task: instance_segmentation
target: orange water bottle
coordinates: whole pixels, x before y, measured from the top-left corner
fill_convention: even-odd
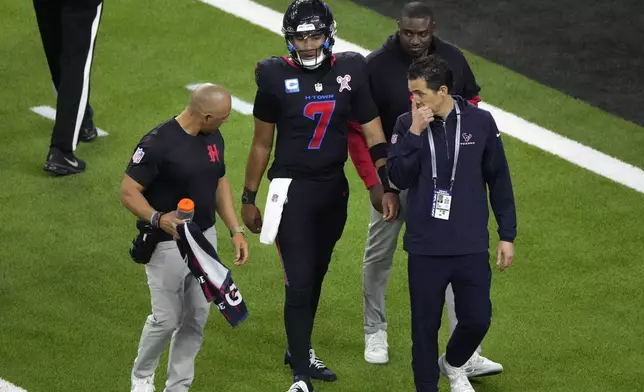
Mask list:
[[[181,199],[177,206],[176,214],[178,218],[186,222],[191,221],[194,215],[194,203],[190,198]]]

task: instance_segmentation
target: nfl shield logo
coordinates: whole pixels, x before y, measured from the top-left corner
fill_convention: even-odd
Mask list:
[[[394,144],[396,143],[398,138],[398,134],[393,134],[391,138],[391,143]]]
[[[145,154],[145,153],[142,148],[137,148],[132,158],[133,163],[136,164],[140,163]]]
[[[321,92],[323,89],[323,85],[320,83],[316,83],[314,87],[315,87],[315,91],[317,92]]]

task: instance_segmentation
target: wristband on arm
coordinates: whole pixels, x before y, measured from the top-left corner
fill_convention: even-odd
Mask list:
[[[380,143],[372,146],[369,150],[370,155],[372,160],[374,164],[380,159],[386,159],[388,154],[387,149],[387,143]],[[391,187],[387,174],[386,165],[384,165],[377,169],[377,173],[385,193],[391,192],[394,193],[399,193],[399,191]]]
[[[388,154],[387,149],[387,144],[385,143],[381,143],[374,145],[368,149],[373,163],[375,164],[379,159],[386,159]]]
[[[257,193],[257,191],[251,191],[247,188],[245,186],[242,195],[242,204],[250,204],[254,206]]]
[[[154,211],[150,219],[150,223],[153,228],[159,228],[160,226],[160,221],[161,217],[163,214],[157,211]]]

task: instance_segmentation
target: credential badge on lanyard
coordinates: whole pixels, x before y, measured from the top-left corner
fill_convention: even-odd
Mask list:
[[[449,189],[439,189],[437,185],[438,181],[437,174],[436,151],[431,128],[430,126],[427,133],[430,147],[431,156],[432,174],[434,189],[431,216],[436,219],[449,220],[452,200],[452,191],[455,178],[460,149],[461,121],[460,109],[456,101],[454,102],[457,119],[455,139],[455,147],[454,160]]]

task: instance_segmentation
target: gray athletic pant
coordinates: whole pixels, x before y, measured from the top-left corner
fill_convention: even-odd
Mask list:
[[[397,245],[399,234],[405,219],[405,209],[407,205],[407,191],[401,191],[400,196],[400,214],[395,221],[387,222],[382,219],[382,214],[371,207],[370,221],[363,265],[364,327],[366,334],[370,334],[383,330],[387,331],[387,324],[385,316],[385,295],[393,262],[393,258]],[[451,285],[447,285],[446,298],[450,328],[450,334],[454,332],[457,322],[454,305],[454,296]],[[476,350],[481,353],[481,345]]]
[[[184,392],[189,390],[194,378],[194,362],[202,344],[203,332],[208,316],[210,307],[197,280],[192,274],[181,257],[175,241],[165,241],[158,244],[149,263],[145,266],[151,298],[152,314],[147,317],[142,333],[137,354],[132,371],[132,377],[145,378],[154,374],[161,356],[170,340],[170,349],[165,392]],[[215,230],[213,226],[203,234],[217,249],[217,239]]]

